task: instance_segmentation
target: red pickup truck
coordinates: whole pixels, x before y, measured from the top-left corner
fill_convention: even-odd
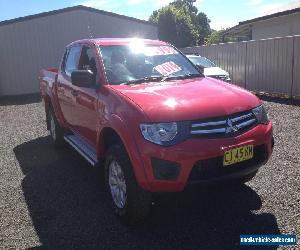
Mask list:
[[[67,46],[58,69],[41,70],[40,78],[40,90],[45,107],[47,127],[56,146],[61,146],[65,143],[69,144],[83,156],[91,165],[103,167],[105,171],[105,179],[112,203],[112,208],[119,217],[130,223],[138,222],[148,214],[152,201],[152,194],[156,192],[180,192],[188,185],[193,184],[222,183],[226,182],[243,183],[254,177],[259,167],[266,163],[272,152],[274,144],[272,132],[272,125],[260,100],[254,95],[244,89],[213,78],[204,77],[200,71],[178,50],[170,44],[161,41],[137,39],[88,39],[74,42]]]

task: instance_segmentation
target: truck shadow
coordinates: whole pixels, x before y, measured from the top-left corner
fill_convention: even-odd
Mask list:
[[[100,180],[101,176],[100,171],[93,169],[75,152],[68,148],[57,152],[53,147],[49,137],[41,137],[14,147],[14,152],[22,170],[25,175],[22,184],[24,195],[32,221],[43,248],[105,248],[120,249],[131,248],[180,249],[184,248],[219,249],[239,249],[239,234],[278,234],[279,230],[274,215],[267,213],[256,213],[261,207],[262,203],[260,198],[254,190],[245,185],[240,188],[227,188],[199,191],[194,188],[179,194],[170,194],[157,198],[149,218],[144,224],[134,228],[130,228],[121,224],[111,212],[105,189]],[[277,249],[277,247],[265,247],[262,249]]]
[[[12,96],[0,96],[0,106],[21,105],[36,103],[41,102],[41,98],[39,93],[35,93],[37,94],[28,94]]]

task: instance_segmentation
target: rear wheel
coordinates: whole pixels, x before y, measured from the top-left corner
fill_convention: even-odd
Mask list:
[[[59,125],[56,118],[54,113],[52,109],[49,109],[48,118],[48,123],[50,134],[51,137],[53,142],[56,147],[60,147],[64,145],[63,132],[63,130]]]
[[[123,145],[116,144],[110,147],[107,153],[105,165],[105,175],[106,183],[108,191],[111,201],[114,212],[121,220],[128,224],[135,224],[140,222],[144,220],[148,214],[150,210],[152,200],[151,193],[147,192],[140,187],[137,182],[135,176],[133,172],[131,163],[126,151]]]

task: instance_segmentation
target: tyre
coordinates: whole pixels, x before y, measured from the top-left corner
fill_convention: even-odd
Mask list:
[[[136,224],[143,221],[147,216],[150,210],[152,199],[151,193],[147,192],[140,187],[137,182],[134,174],[130,160],[124,147],[122,144],[111,145],[106,155],[105,168],[105,180],[113,211],[121,220],[127,224],[132,225]]]
[[[54,112],[51,107],[49,110],[49,112],[47,117],[48,121],[48,125],[50,133],[51,138],[56,148],[57,146],[58,148],[64,146],[64,137],[63,139],[64,132],[62,128],[59,125],[55,116]]]

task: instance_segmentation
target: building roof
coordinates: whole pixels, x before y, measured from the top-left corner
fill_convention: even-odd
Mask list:
[[[273,14],[267,15],[260,17],[244,21],[241,22],[237,25],[224,31],[223,34],[231,33],[241,29],[245,29],[247,25],[248,26],[256,22],[264,21],[270,19],[285,16],[293,14],[300,13],[300,7],[298,8],[275,13]]]
[[[83,10],[91,12],[115,17],[123,19],[137,22],[142,23],[148,25],[156,26],[156,25],[150,22],[127,16],[106,11],[80,5],[76,5],[78,6],[69,7],[61,9],[46,12],[38,13],[40,14],[29,15],[24,17],[20,17],[8,20],[5,20],[0,22],[0,26],[16,23],[43,17],[64,13],[71,11],[78,10]]]

